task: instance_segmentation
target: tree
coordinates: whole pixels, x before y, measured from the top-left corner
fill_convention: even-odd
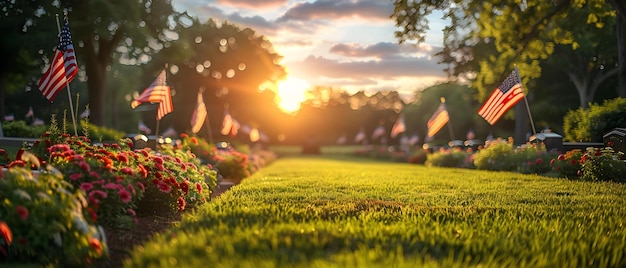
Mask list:
[[[574,49],[580,47],[580,42],[584,42],[588,36],[576,35],[572,29],[568,28],[566,23],[579,25],[576,30],[582,29],[581,20],[598,27],[617,14],[618,18],[617,29],[618,40],[624,40],[624,1],[610,1],[613,9],[608,9],[605,0],[569,0],[535,1],[496,0],[482,1],[416,1],[398,0],[394,2],[396,7],[392,16],[401,30],[396,32],[396,37],[402,42],[412,40],[423,41],[424,35],[428,27],[428,17],[435,9],[444,12],[444,16],[450,20],[450,26],[445,28],[444,48],[440,54],[444,56],[444,62],[460,68],[450,73],[470,72],[473,85],[479,90],[478,99],[483,100],[505,77],[516,65],[519,69],[524,86],[541,76],[541,61],[550,57],[558,46],[570,46]],[[606,80],[613,72],[598,72],[589,66],[589,61],[580,64],[576,69],[576,73],[583,70],[587,81],[597,81]],[[518,105],[516,109],[516,140],[523,140],[528,127],[524,113],[526,108]],[[581,96],[581,102],[585,102],[598,84],[574,81]],[[625,42],[618,42],[618,73],[623,74]],[[485,47],[495,47],[495,51],[479,58],[468,53],[479,51],[483,53],[488,50],[468,49],[474,45]],[[620,95],[626,93],[621,83],[617,91]],[[569,16],[583,12],[583,16]]]
[[[74,43],[78,44],[76,52],[78,60],[84,67],[87,79],[91,116],[90,121],[97,125],[103,125],[105,112],[105,93],[107,72],[114,59],[114,55],[121,55],[130,64],[148,63],[151,53],[159,50],[171,40],[168,22],[174,12],[170,0],[142,0],[138,1],[116,0],[103,1],[61,0],[62,6],[69,10],[70,22]]]
[[[263,36],[257,35],[255,31],[249,28],[241,29],[237,26],[227,22],[219,23],[213,20],[202,23],[198,19],[182,16],[174,29],[178,36],[176,40],[156,54],[147,69],[145,80],[147,85],[167,62],[169,66],[168,81],[175,91],[174,102],[175,110],[170,118],[177,118],[172,123],[178,131],[188,131],[190,127],[189,123],[196,101],[198,91],[202,89],[212,130],[217,138],[220,129],[225,106],[227,106],[232,115],[243,124],[250,124],[262,130],[274,131],[275,120],[279,112],[274,102],[274,94],[263,85],[279,82],[286,74],[283,66],[277,64],[281,56],[274,51],[270,42]]]
[[[614,9],[607,10],[605,0],[502,1],[419,1],[395,0],[395,11],[392,15],[400,29],[395,36],[402,42],[413,40],[423,42],[429,21],[427,16],[436,10],[444,12],[444,16],[450,20],[450,25],[445,28],[444,48],[440,54],[445,53],[444,62],[461,68],[451,73],[476,72],[474,83],[480,91],[479,99],[484,99],[493,87],[504,78],[516,63],[523,76],[524,83],[539,77],[541,72],[540,61],[553,54],[557,45],[570,45],[577,49],[580,41],[584,41],[585,36],[576,35],[561,22],[568,22],[580,25],[581,17],[569,15],[585,9],[586,22],[598,26],[607,19],[617,14],[618,58],[619,74],[625,73],[622,67],[626,64],[625,50],[626,52],[625,31],[626,2],[615,0],[608,0]],[[497,53],[479,58],[468,54],[479,50],[468,49],[469,46],[493,43]],[[465,69],[468,61],[478,61],[478,69],[471,70]],[[618,91],[621,96],[626,93],[625,85],[620,85]]]
[[[0,118],[4,118],[5,112],[6,94],[16,94],[20,90],[24,91],[37,86],[32,85],[31,77],[41,74],[41,69],[37,67],[41,64],[42,52],[47,51],[55,45],[52,41],[57,31],[55,24],[45,22],[53,18],[39,11],[43,7],[50,8],[50,1],[43,1],[25,0],[23,1],[0,1],[0,30],[3,35],[2,41],[0,43],[0,52],[3,56],[3,61],[0,65]],[[34,28],[40,29],[36,31],[32,30]]]

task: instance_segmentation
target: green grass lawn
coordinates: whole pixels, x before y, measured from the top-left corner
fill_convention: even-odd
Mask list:
[[[280,159],[194,212],[188,213],[176,228],[135,249],[129,266],[180,267],[465,267],[470,266],[493,267],[624,267],[626,263],[626,186],[622,184],[581,182],[515,173],[436,168],[397,163],[384,163],[346,157],[323,158],[309,157],[293,157]]]

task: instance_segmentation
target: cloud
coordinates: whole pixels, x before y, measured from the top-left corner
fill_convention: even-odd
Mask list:
[[[316,80],[323,78],[343,79],[348,78],[353,81],[360,81],[367,80],[371,81],[382,80],[393,80],[399,77],[445,77],[446,75],[443,71],[443,66],[437,64],[437,60],[425,57],[406,57],[384,58],[378,61],[373,60],[365,61],[341,61],[315,56],[310,56],[302,61],[286,63],[291,74],[301,78]]]
[[[361,1],[341,0],[320,0],[309,3],[310,2],[298,3],[287,11],[278,21],[301,21],[337,19],[352,18],[361,18],[369,20],[389,20],[389,16],[393,11],[393,5],[390,1],[370,0]]]
[[[237,8],[258,9],[266,9],[279,7],[287,4],[289,0],[217,0],[216,2],[221,5],[225,5],[231,7]]]
[[[336,44],[331,47],[329,51],[330,53],[343,56],[364,58],[369,57],[380,59],[392,57],[403,57],[406,55],[414,55],[420,57],[432,55],[433,47],[426,44],[422,44],[418,46],[407,44],[400,45],[400,44],[388,42],[380,42],[373,45],[365,46],[355,43],[345,44],[347,43]]]

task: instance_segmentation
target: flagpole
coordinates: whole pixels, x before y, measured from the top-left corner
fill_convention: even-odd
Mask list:
[[[75,136],[79,136],[77,134],[76,119],[74,113],[73,105],[71,97],[71,93],[69,83],[69,82],[66,78],[66,86],[68,94],[68,97],[70,105],[70,109],[72,117],[73,126],[74,128],[74,132]],[[61,34],[61,30],[59,21],[58,14],[54,14],[56,15],[57,29],[58,27],[59,37]],[[66,16],[65,12],[64,15]]]
[[[523,94],[524,100],[526,107],[527,111],[530,121],[533,133],[533,134],[536,138],[536,131],[531,113],[528,102],[526,96],[526,94]],[[523,84],[521,80],[521,77],[518,70],[517,66],[515,66],[514,69],[518,78],[520,79],[520,87],[522,91],[522,94],[524,91]]]
[[[450,119],[449,118],[447,124],[449,129],[450,135],[451,140],[455,140],[455,138],[453,130]],[[443,97],[441,97],[440,100],[443,105],[444,103],[444,107],[446,110],[447,113],[447,107],[445,107],[445,98]],[[448,117],[450,117],[449,115],[449,111],[448,113]]]

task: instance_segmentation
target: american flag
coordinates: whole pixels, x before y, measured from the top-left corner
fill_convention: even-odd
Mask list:
[[[391,130],[390,137],[393,138],[394,138],[401,133],[402,133],[406,131],[406,126],[404,122],[403,116],[401,113],[398,118],[394,124]]]
[[[59,43],[56,49],[52,60],[50,64],[39,82],[38,86],[43,95],[50,101],[53,101],[56,96],[61,90],[65,86],[72,81],[76,74],[78,69],[68,21],[67,15],[64,20],[64,25],[61,30],[59,38]]]
[[[428,133],[427,134],[427,138],[430,137],[432,138],[449,120],[449,115],[446,108],[445,103],[441,102],[439,106],[435,112],[427,122]]]
[[[488,123],[492,125],[496,123],[507,111],[524,98],[521,81],[515,69],[492,93],[479,109],[478,114],[482,116]]]
[[[199,91],[198,94],[196,107],[192,114],[191,120],[192,132],[194,133],[198,133],[204,124],[207,114],[205,103],[204,104],[202,92],[203,91]]]
[[[173,111],[173,107],[170,88],[166,82],[166,73],[164,69],[161,72],[148,88],[145,89],[139,97],[131,102],[131,108],[135,108],[141,104],[147,102],[155,103],[159,103],[157,114],[157,120],[161,120],[165,115]]]

